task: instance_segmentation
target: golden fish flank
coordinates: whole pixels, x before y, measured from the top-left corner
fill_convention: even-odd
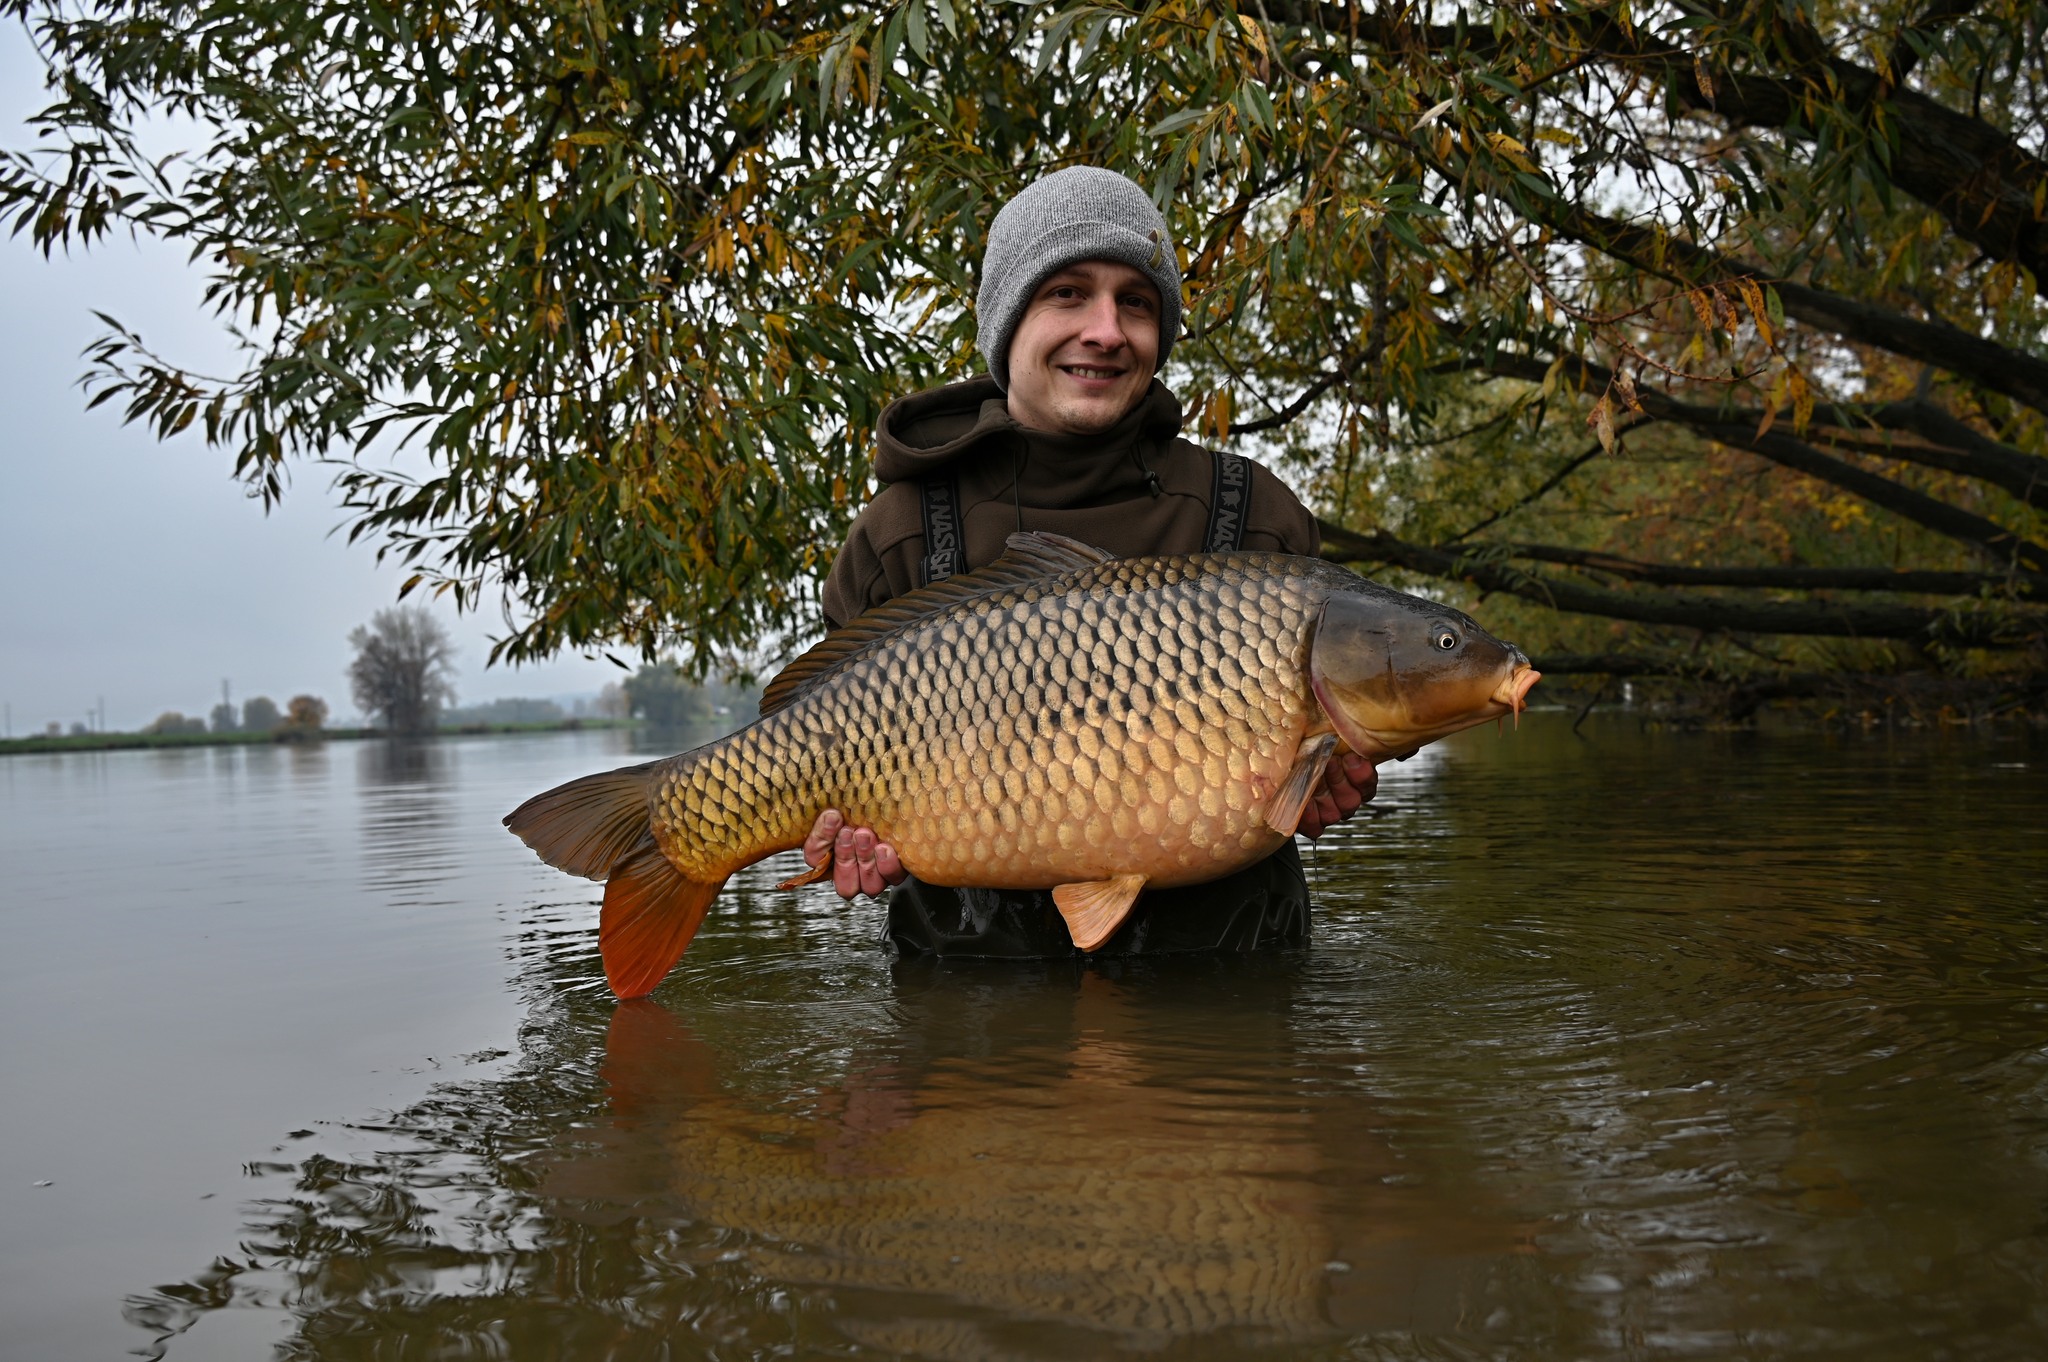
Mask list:
[[[1518,707],[1535,675],[1521,655],[1451,609],[1379,587],[1322,561],[1259,553],[1118,559],[1052,535],[1019,535],[996,565],[901,597],[827,639],[770,684],[759,721],[729,738],[663,761],[573,782],[524,804],[506,823],[555,866],[609,881],[601,936],[610,980],[623,997],[648,992],[675,961],[725,878],[740,867],[800,843],[819,811],[833,806],[895,845],[904,864],[929,883],[1053,890],[1080,947],[1091,950],[1116,929],[1144,887],[1209,881],[1267,855],[1292,833],[1312,783],[1334,749],[1383,757]]]

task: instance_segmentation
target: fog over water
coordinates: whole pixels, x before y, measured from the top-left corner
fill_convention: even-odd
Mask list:
[[[180,246],[118,239],[46,261],[23,237],[0,241],[0,518],[0,694],[17,737],[56,719],[67,727],[103,699],[109,729],[136,729],[167,709],[203,714],[219,701],[222,678],[231,679],[235,699],[311,692],[327,699],[338,722],[352,712],[345,681],[348,631],[394,600],[405,570],[375,564],[371,550],[329,533],[341,520],[322,470],[302,465],[282,507],[267,516],[229,476],[232,452],[208,448],[194,430],[161,445],[146,430],[122,425],[116,404],[88,412],[76,382],[84,367],[80,351],[104,331],[94,310],[114,315],[164,355],[201,371],[225,372],[231,357],[225,330],[203,310],[203,278]],[[529,669],[484,668],[496,615],[459,617],[447,606],[439,612],[459,644],[458,689],[461,701],[591,692],[620,675],[609,663],[570,657]],[[9,148],[28,144],[23,119],[47,103],[33,51],[19,25],[0,23],[0,121]]]

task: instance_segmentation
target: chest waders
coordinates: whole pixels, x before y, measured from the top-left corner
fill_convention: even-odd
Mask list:
[[[1305,944],[1309,933],[1309,895],[1297,847],[1291,839],[1263,861],[1211,883],[1145,892],[1119,930],[1093,953],[1101,957],[1209,951],[1236,952]],[[902,956],[1043,959],[1080,955],[1049,891],[963,890],[927,884],[913,877],[889,893],[885,939]],[[967,569],[957,476],[949,474],[923,481],[921,492],[925,550],[921,574],[926,584]],[[1201,552],[1229,552],[1241,547],[1251,488],[1251,463],[1241,455],[1213,451],[1212,497]]]

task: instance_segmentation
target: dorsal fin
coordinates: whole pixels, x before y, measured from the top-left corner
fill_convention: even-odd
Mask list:
[[[1004,553],[984,568],[951,576],[899,596],[859,616],[790,663],[766,686],[758,706],[763,718],[785,706],[872,643],[920,619],[975,597],[1113,560],[1114,555],[1062,535],[1046,532],[1021,532],[1008,536]]]

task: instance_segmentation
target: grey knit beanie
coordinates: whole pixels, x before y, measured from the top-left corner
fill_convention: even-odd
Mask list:
[[[1010,342],[1037,288],[1057,270],[1084,260],[1106,260],[1127,264],[1144,272],[1158,288],[1161,299],[1159,363],[1162,368],[1181,324],[1181,280],[1176,251],[1163,217],[1144,190],[1123,175],[1102,168],[1075,165],[1030,184],[997,213],[989,233],[977,301],[978,347],[999,388],[1008,391]]]

